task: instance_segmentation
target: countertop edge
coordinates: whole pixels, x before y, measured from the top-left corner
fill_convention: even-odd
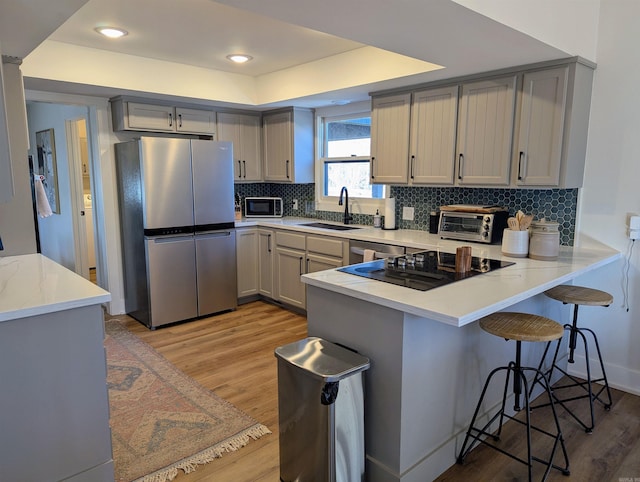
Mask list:
[[[6,322],[23,318],[105,303],[111,301],[111,294],[72,271],[41,254],[35,253],[0,258],[0,322]]]
[[[456,327],[461,327],[473,322],[487,315],[507,308],[519,302],[537,295],[553,287],[570,281],[586,273],[616,261],[621,258],[622,254],[618,252],[603,252],[604,257],[585,266],[580,267],[570,272],[556,277],[498,301],[484,306],[459,316],[452,315],[438,311],[429,310],[421,307],[369,292],[364,289],[355,289],[346,284],[336,283],[314,277],[312,273],[302,276],[302,281],[306,284],[367,301],[404,312],[415,316],[427,318]],[[375,281],[364,281],[357,283],[361,288],[366,286],[366,283],[381,283]],[[333,268],[330,272],[335,272],[338,270]],[[353,276],[345,273],[344,276]]]

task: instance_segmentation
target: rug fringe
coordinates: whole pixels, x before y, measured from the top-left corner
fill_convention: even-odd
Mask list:
[[[178,469],[187,474],[195,471],[198,465],[203,465],[221,457],[224,453],[233,452],[247,445],[252,440],[256,440],[262,436],[273,433],[267,427],[261,424],[257,424],[241,432],[237,435],[199,453],[175,463],[170,466],[138,479],[134,482],[165,482],[172,481],[178,474]]]

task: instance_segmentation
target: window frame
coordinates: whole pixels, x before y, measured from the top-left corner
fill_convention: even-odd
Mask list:
[[[315,190],[316,210],[335,212],[342,212],[344,207],[338,205],[339,196],[324,196],[324,190],[325,162],[331,162],[331,158],[324,158],[325,130],[325,121],[360,117],[365,116],[371,116],[371,104],[369,100],[340,106],[332,106],[316,109],[315,114],[316,118],[315,178]],[[363,198],[349,197],[349,211],[355,214],[361,214],[374,215],[378,209],[381,213],[384,208],[384,200],[389,194],[388,186],[382,184],[383,198]],[[352,161],[365,160],[370,161],[370,157],[366,156],[352,157]]]

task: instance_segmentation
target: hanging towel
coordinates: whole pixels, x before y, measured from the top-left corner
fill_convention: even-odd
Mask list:
[[[53,214],[43,186],[42,179],[42,175],[34,174],[35,188],[36,200],[37,212],[40,217],[44,218],[52,215]]]
[[[363,262],[367,262],[372,261],[375,259],[375,251],[371,249],[364,249],[363,256]]]

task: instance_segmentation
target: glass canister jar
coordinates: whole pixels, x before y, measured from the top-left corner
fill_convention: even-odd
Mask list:
[[[545,260],[552,261],[558,259],[559,249],[559,224],[556,222],[549,222],[544,220],[531,222],[530,232],[529,257],[537,260]]]

